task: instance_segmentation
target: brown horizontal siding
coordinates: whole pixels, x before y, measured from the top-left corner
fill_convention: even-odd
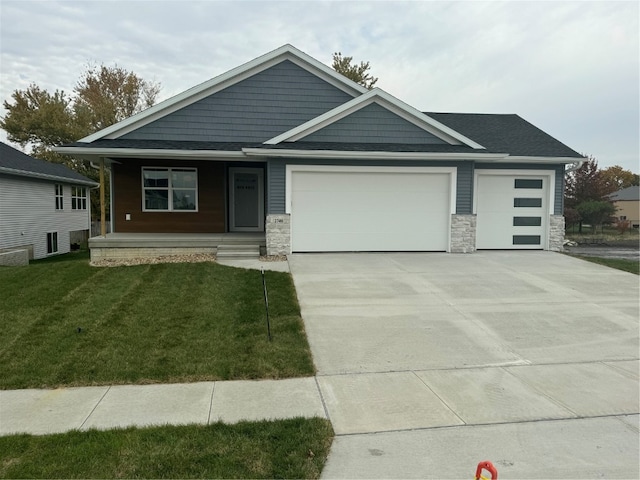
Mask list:
[[[166,160],[146,160],[124,159],[120,163],[112,165],[114,183],[113,187],[114,203],[113,209],[116,232],[141,233],[225,233],[225,168],[223,163],[213,162],[181,162]],[[141,170],[142,166],[160,167],[198,168],[198,212],[142,212],[142,189]],[[124,220],[127,213],[131,215],[131,221]]]

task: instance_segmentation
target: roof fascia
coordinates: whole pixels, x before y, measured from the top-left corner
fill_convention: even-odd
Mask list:
[[[268,145],[274,145],[284,142],[294,142],[311,134],[375,102],[397,115],[448,143],[454,145],[463,144],[475,149],[484,149],[483,146],[454,130],[437,121],[377,87],[366,93],[319,116],[303,124],[264,142]]]
[[[531,156],[510,156],[502,161],[507,163],[512,162],[522,163],[526,162],[530,163],[559,164],[572,164],[584,159],[584,157],[553,157]]]
[[[285,60],[289,60],[308,71],[322,78],[334,86],[353,96],[359,95],[367,91],[366,88],[345,77],[291,45],[287,44],[281,47],[187,90],[141,112],[93,134],[78,140],[82,142],[89,143],[102,138],[113,139],[117,138],[193,103],[265,70]]]
[[[167,159],[214,159],[218,160],[227,159],[242,160],[246,156],[240,151],[202,150],[159,149],[121,148],[106,148],[76,147],[56,147],[53,150],[59,153],[82,157],[87,160],[93,160],[104,157],[123,158],[144,158]]]
[[[32,172],[4,167],[0,167],[0,173],[17,176],[41,179],[72,184],[83,185],[94,187],[99,185],[98,183],[88,180],[87,181],[54,175]]]
[[[275,149],[257,148],[244,148],[242,151],[250,157],[292,158],[327,159],[357,159],[380,160],[390,159],[403,160],[461,160],[490,162],[503,160],[509,154],[491,153],[463,153],[453,152],[449,153],[435,152],[412,152],[358,151],[322,150]]]

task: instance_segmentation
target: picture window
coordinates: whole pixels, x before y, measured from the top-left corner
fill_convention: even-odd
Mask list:
[[[143,211],[197,211],[197,170],[185,168],[142,168],[143,196]]]

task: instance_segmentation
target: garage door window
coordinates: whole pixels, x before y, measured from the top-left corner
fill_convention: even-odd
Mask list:
[[[537,235],[513,235],[513,245],[540,245],[541,241],[541,236]]]
[[[514,207],[541,207],[542,205],[542,199],[540,198],[514,198]]]
[[[543,179],[515,179],[515,189],[543,189]]]
[[[541,217],[525,217],[517,216],[513,218],[513,226],[541,226]]]

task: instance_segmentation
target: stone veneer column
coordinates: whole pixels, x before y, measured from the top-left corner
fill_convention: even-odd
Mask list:
[[[560,215],[550,215],[549,232],[549,251],[563,251],[564,246],[565,221],[564,216]]]
[[[472,253],[476,251],[476,215],[467,215],[453,214],[451,217],[451,253]]]
[[[265,232],[266,234],[266,245],[267,255],[289,255],[291,252],[291,239],[290,216],[289,214],[268,214],[266,220]]]

